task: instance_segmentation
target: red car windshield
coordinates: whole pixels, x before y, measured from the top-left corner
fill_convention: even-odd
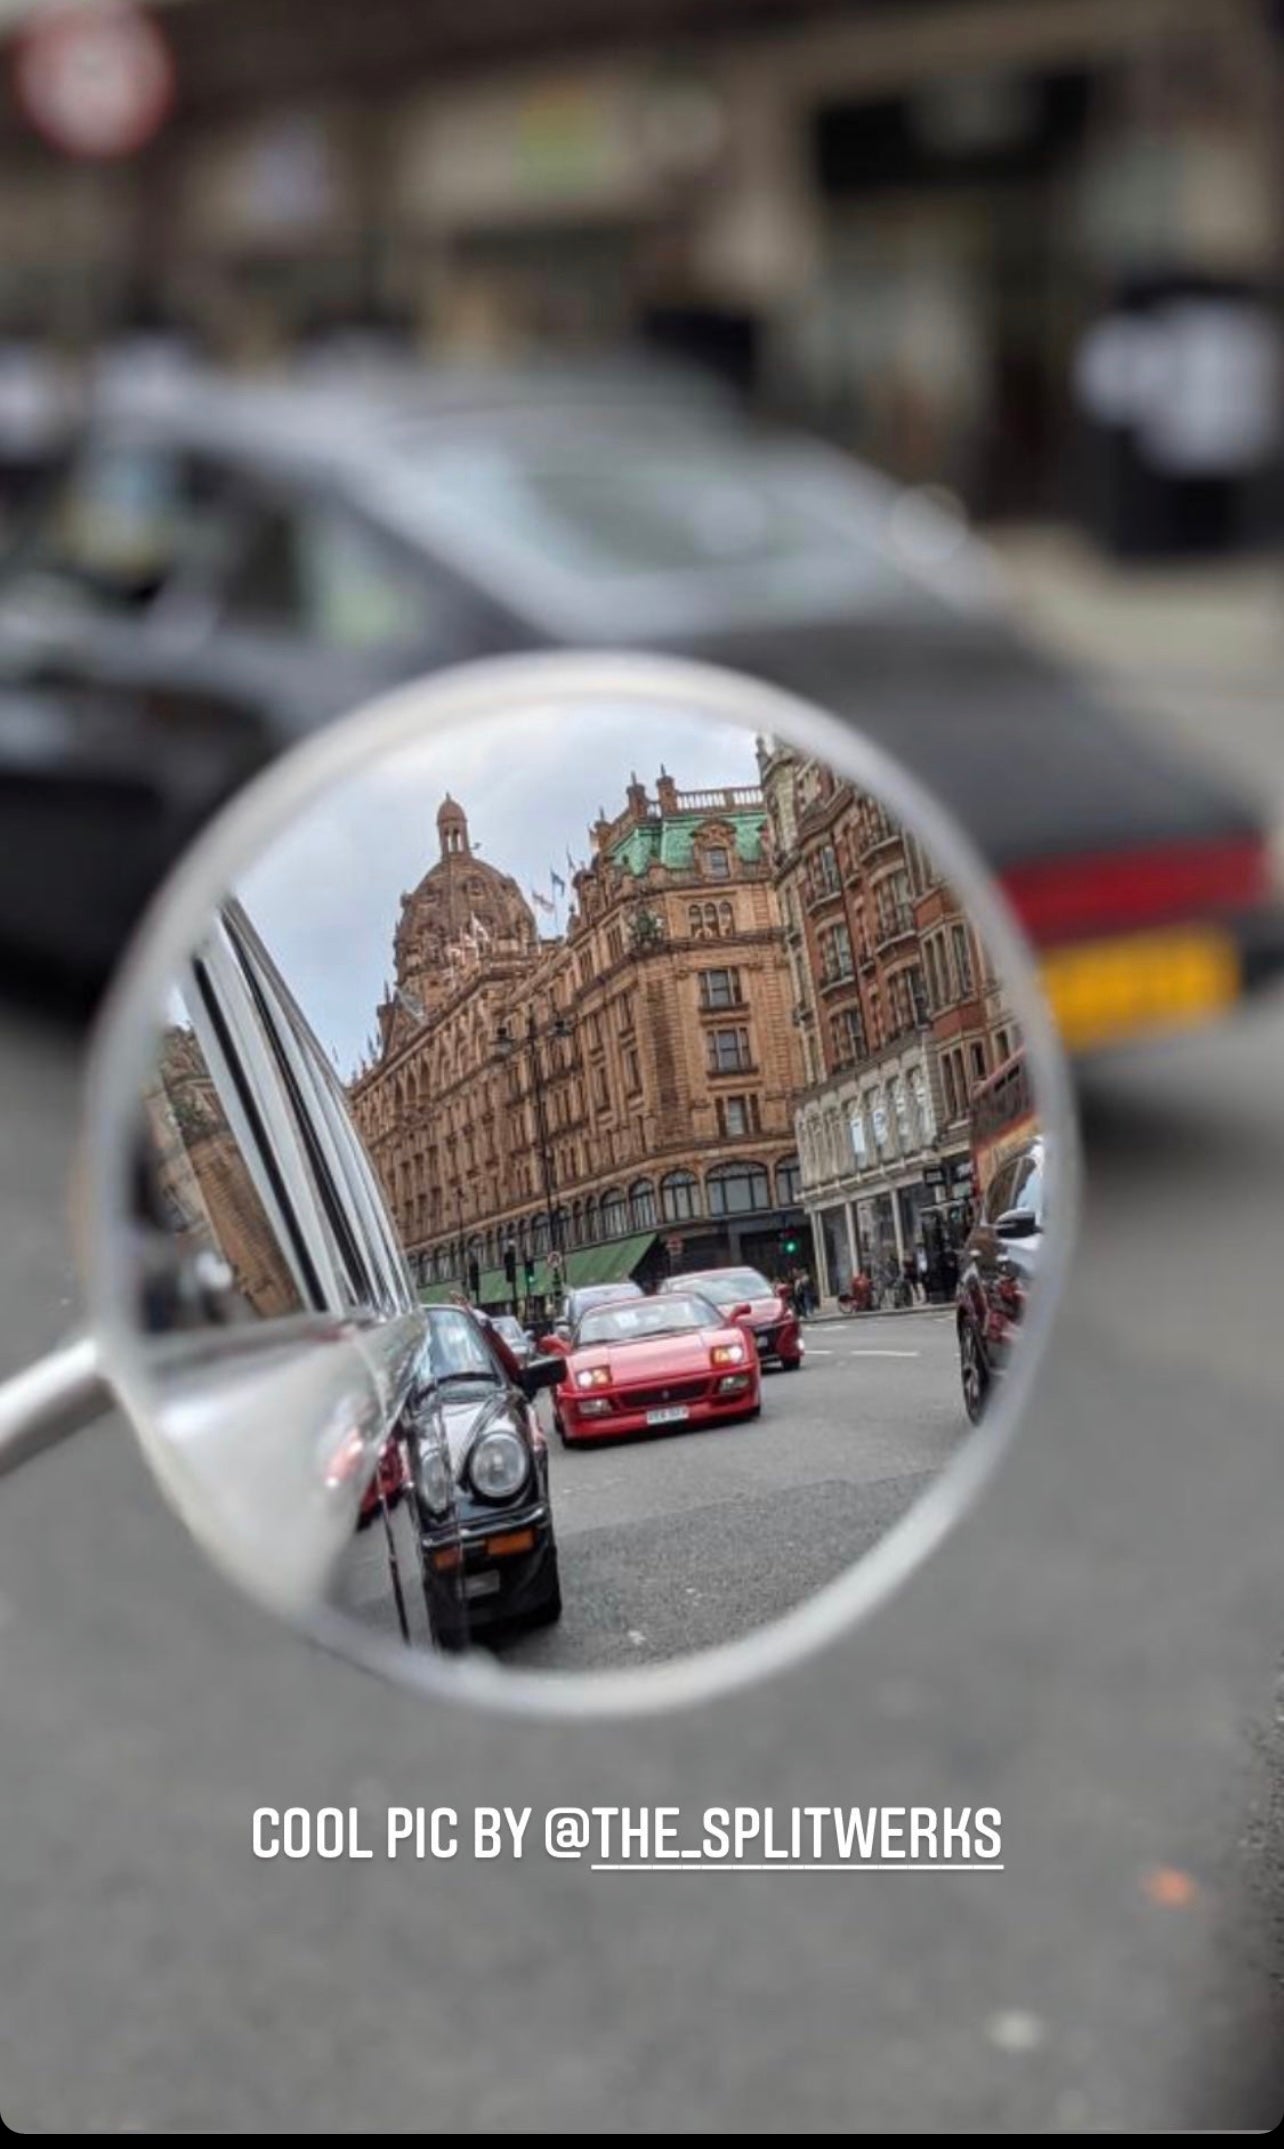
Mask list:
[[[577,1332],[576,1347],[649,1341],[664,1335],[687,1333],[722,1325],[720,1317],[709,1301],[692,1296],[667,1296],[657,1299],[644,1299],[595,1309],[584,1316]]]

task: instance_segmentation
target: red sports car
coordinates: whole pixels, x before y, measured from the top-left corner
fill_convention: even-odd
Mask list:
[[[761,1273],[750,1268],[728,1268],[689,1273],[668,1278],[660,1286],[661,1293],[695,1293],[709,1300],[727,1320],[743,1321],[754,1333],[760,1359],[777,1361],[783,1370],[796,1370],[802,1362],[803,1346],[800,1323],[794,1310]]]
[[[699,1427],[758,1416],[761,1406],[760,1366],[754,1338],[746,1329],[730,1322],[705,1298],[692,1294],[667,1294],[594,1307],[583,1314],[566,1353],[566,1377],[554,1392],[554,1421],[565,1445],[677,1426]]]

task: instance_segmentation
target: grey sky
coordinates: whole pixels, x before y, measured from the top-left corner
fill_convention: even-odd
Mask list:
[[[466,808],[471,842],[484,860],[513,875],[529,901],[532,887],[548,899],[550,868],[568,881],[567,850],[580,863],[590,856],[588,830],[602,805],[611,817],[625,805],[625,788],[634,769],[652,794],[662,764],[684,790],[757,782],[753,740],[749,734],[708,720],[657,712],[648,718],[607,706],[569,718],[563,712],[481,725],[465,735],[404,750],[328,796],[286,833],[244,879],[238,892],[320,1040],[347,1078],[376,1028],[375,1007],[392,972],[392,940],[402,892],[414,888],[438,855],[436,812],[447,789]],[[556,921],[533,905],[541,931],[552,934]]]

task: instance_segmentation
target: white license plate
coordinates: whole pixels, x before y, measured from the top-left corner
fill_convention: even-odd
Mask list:
[[[464,1594],[466,1599],[473,1599],[498,1593],[501,1586],[501,1575],[495,1571],[488,1571],[465,1577]]]
[[[647,1412],[647,1424],[654,1425],[683,1422],[689,1418],[689,1410],[687,1406],[678,1405],[653,1409]]]

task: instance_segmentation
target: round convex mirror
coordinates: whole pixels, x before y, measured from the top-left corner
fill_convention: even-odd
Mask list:
[[[926,1552],[980,1483],[1029,1393],[1070,1238],[1073,1179],[1066,1082],[1028,955],[992,885],[943,812],[845,723],[745,679],[668,660],[555,656],[475,667],[402,690],[283,762],[222,817],[168,888],[117,984],[93,1064],[85,1210],[91,1302],[108,1367],[168,1496],[212,1558],[254,1596],[327,1643],[429,1688],[560,1711],[625,1710],[708,1693],[797,1656],[874,1602]]]

